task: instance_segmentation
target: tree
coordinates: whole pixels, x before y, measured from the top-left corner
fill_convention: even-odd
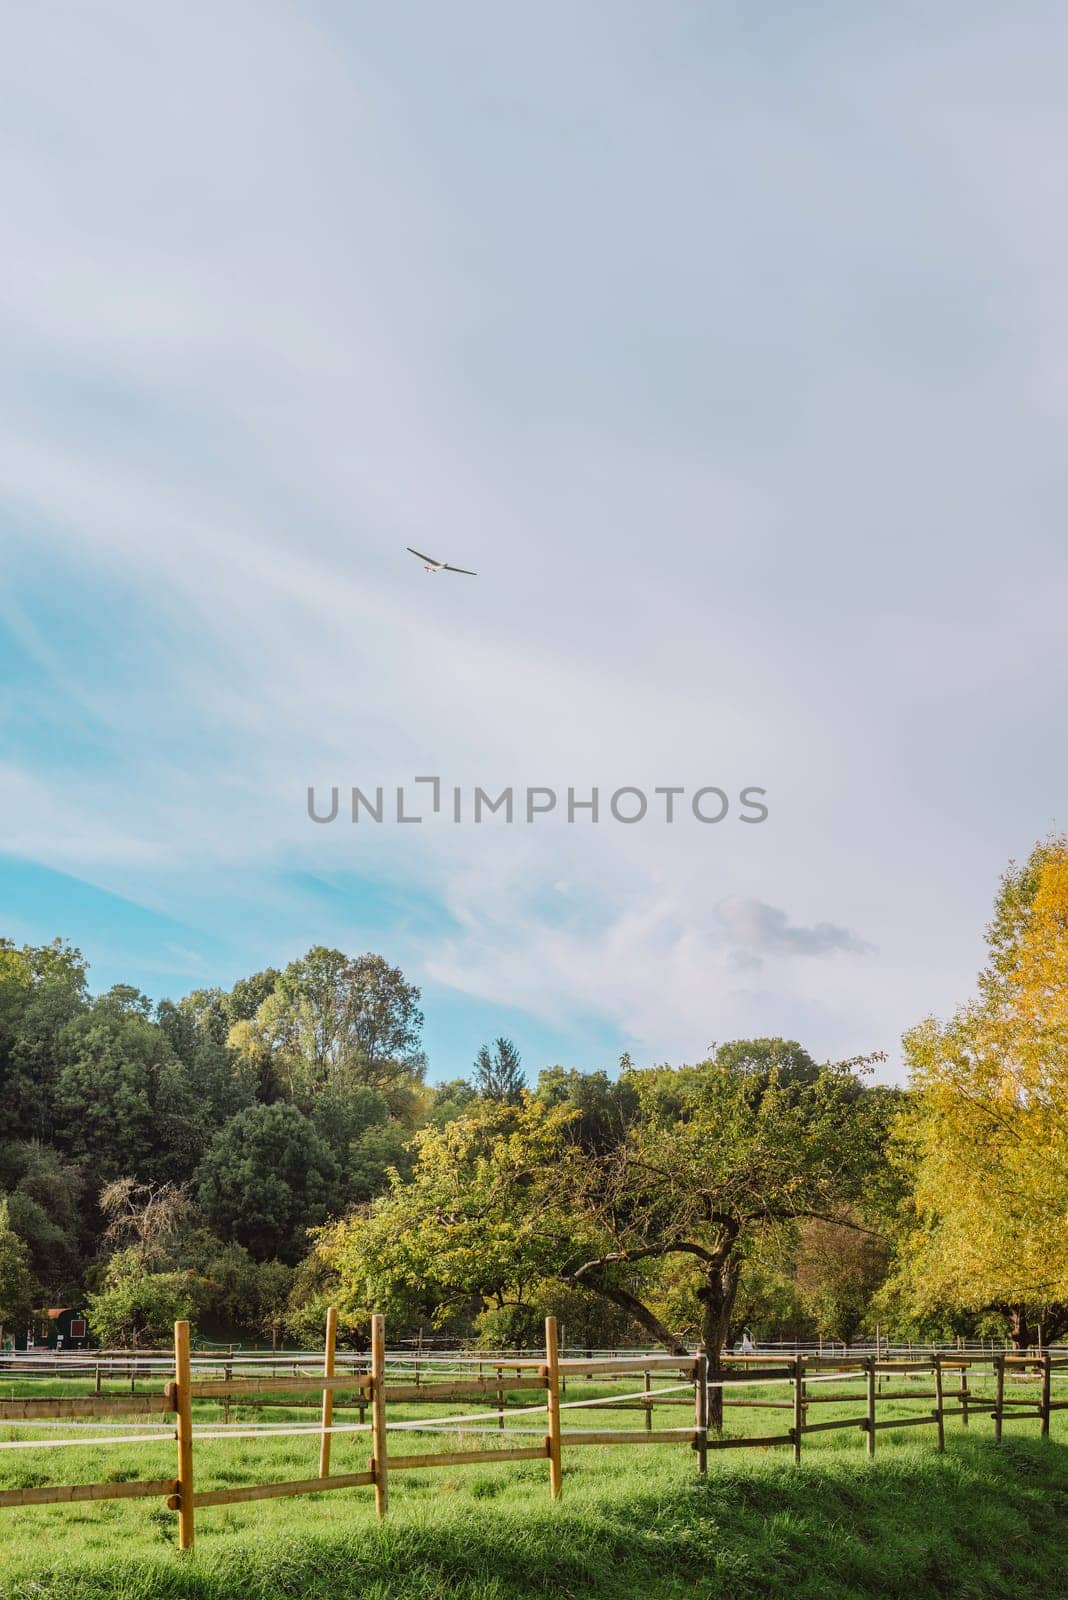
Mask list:
[[[946,1308],[1000,1311],[1018,1345],[1034,1342],[1040,1325],[1047,1340],[1068,1329],[1068,1243],[1062,1221],[1068,1213],[1068,838],[1041,841],[1021,869],[1012,864],[1003,878],[987,935],[989,955],[976,998],[944,1024],[930,1017],[904,1036],[913,1094],[898,1127],[899,1157],[914,1177],[914,1192],[898,1259],[897,1286],[918,1314],[943,1316]]]
[[[77,1159],[89,1162],[102,1180],[132,1175],[144,1180],[181,1179],[190,1175],[207,1141],[210,1109],[198,1104],[165,1031],[149,1017],[150,1003],[134,989],[118,986],[102,996],[64,1028],[60,1042],[65,1059],[58,1076],[55,1093],[56,1142]]]
[[[193,991],[178,1003],[177,1009],[190,1024],[203,1060],[200,1064],[189,1058],[197,1079],[203,1083],[209,1096],[219,1101],[221,1121],[257,1099],[266,1103],[279,1098],[283,1088],[277,1079],[268,1045],[252,1039],[245,1028],[246,1048],[238,1051],[227,1046],[233,1028],[250,1023],[261,1005],[273,992],[281,973],[272,967],[236,982],[228,993],[219,987]]]
[[[850,1345],[868,1320],[873,1298],[887,1277],[890,1250],[885,1238],[848,1224],[852,1219],[847,1212],[841,1222],[836,1218],[811,1218],[802,1223],[800,1245],[794,1277],[803,1305],[820,1334]]]
[[[290,1297],[293,1285],[294,1271],[292,1267],[276,1259],[262,1263],[259,1269],[255,1318],[255,1328],[270,1337],[273,1349],[277,1349],[278,1342],[287,1327],[290,1314]]]
[[[196,1255],[196,1270],[203,1281],[202,1306],[205,1319],[225,1329],[243,1328],[250,1330],[257,1327],[260,1300],[261,1264],[254,1261],[244,1247],[235,1243],[222,1244],[206,1230],[191,1241]]]
[[[561,1270],[573,1234],[568,1225],[542,1202],[541,1176],[553,1160],[564,1154],[563,1129],[574,1113],[528,1100],[515,1107],[493,1101],[479,1102],[472,1115],[418,1133],[413,1142],[417,1160],[410,1184],[395,1176],[386,1195],[318,1235],[317,1255],[337,1280],[340,1308],[356,1323],[375,1310],[409,1323],[432,1322],[441,1328],[458,1314],[531,1303],[542,1281]]]
[[[281,976],[280,970],[270,967],[237,981],[224,999],[231,1026],[240,1021],[253,1019],[262,1003],[274,992]]]
[[[339,1204],[345,1206],[371,1198],[387,1189],[389,1168],[398,1168],[407,1175],[412,1165],[405,1149],[411,1133],[391,1119],[388,1101],[381,1093],[363,1086],[351,1088],[331,1087],[321,1091],[308,1104],[308,1116],[334,1154],[339,1170],[338,1188]]]
[[[155,1079],[162,1061],[173,1056],[165,1037],[142,1015],[117,1011],[97,1000],[92,1009],[65,1029],[64,1044],[67,1058],[59,1074],[55,1095],[58,1143],[77,1159],[88,1161],[104,1181],[131,1173],[146,1174],[155,1151],[157,1130],[154,1113]]]
[[[576,1114],[569,1126],[569,1134],[584,1150],[602,1154],[619,1145],[639,1111],[639,1100],[632,1083],[629,1058],[624,1058],[626,1064],[619,1079],[612,1080],[604,1070],[586,1073],[557,1066],[542,1070],[539,1074],[535,1095],[547,1105],[565,1106]]]
[[[187,1003],[191,996],[179,1004],[164,1000],[156,1007],[156,1019],[182,1066],[184,1086],[196,1110],[197,1122],[213,1130],[243,1107],[255,1102],[258,1088],[256,1070],[251,1062],[227,1046],[226,1039],[231,1023],[206,1003],[198,1008]],[[201,996],[212,992],[200,991]]]
[[[84,1200],[86,1176],[83,1168],[69,1161],[51,1146],[33,1141],[9,1141],[0,1146],[0,1192],[6,1192],[11,1227],[27,1247],[31,1271],[51,1304],[62,1304],[77,1294],[83,1252],[89,1231]]]
[[[448,1122],[467,1114],[479,1098],[478,1092],[468,1080],[462,1078],[447,1081],[432,1087],[426,1120],[434,1127],[441,1128]]]
[[[803,1217],[824,1215],[860,1190],[872,1162],[879,1159],[850,1112],[861,1090],[853,1062],[822,1070],[813,1083],[779,1085],[774,1067],[762,1092],[755,1096],[749,1073],[717,1059],[692,1068],[656,1068],[627,1075],[638,1097],[639,1114],[619,1146],[549,1177],[558,1185],[558,1202],[582,1216],[595,1241],[587,1259],[570,1264],[567,1276],[625,1307],[648,1332],[671,1349],[682,1349],[678,1336],[619,1274],[640,1263],[686,1258],[695,1276],[701,1336],[713,1379],[720,1373],[720,1353],[729,1340],[736,1295],[746,1257],[769,1231],[794,1225]],[[713,1388],[710,1414],[714,1426],[722,1425],[721,1391]]]
[[[0,938],[0,1100],[5,1112],[4,1134],[9,1138],[50,1140],[53,1134],[54,1089],[64,1056],[62,1042],[64,1029],[86,1005],[86,964],[79,951],[58,939],[47,945],[16,948],[10,940]]]
[[[474,1065],[474,1080],[478,1093],[485,1099],[510,1104],[518,1104],[525,1085],[525,1075],[522,1070],[520,1054],[511,1040],[500,1036],[495,1042],[492,1052],[487,1044],[479,1049]]]
[[[87,1308],[90,1324],[103,1345],[123,1347],[153,1346],[170,1342],[174,1321],[193,1319],[197,1306],[197,1283],[189,1272],[141,1273],[124,1253],[109,1265],[103,1288],[87,1296]]]
[[[733,1041],[718,1046],[712,1054],[717,1064],[743,1076],[751,1083],[754,1093],[759,1094],[773,1081],[781,1088],[801,1087],[812,1084],[817,1080],[820,1068],[811,1055],[799,1043],[775,1037]]]
[[[29,1264],[29,1253],[11,1225],[7,1199],[0,1201],[0,1336],[4,1329],[24,1330],[30,1322],[36,1288]]]
[[[317,946],[286,968],[250,1020],[235,1023],[229,1041],[245,1055],[268,1050],[286,1094],[297,1100],[332,1084],[361,1084],[384,1093],[396,1115],[412,1115],[415,1089],[422,1081],[426,1064],[418,1049],[423,1017],[418,1007],[419,990],[406,981],[401,971],[374,954],[350,959],[339,951]]]
[[[718,1373],[744,1263],[759,1239],[806,1216],[826,1215],[859,1192],[881,1149],[871,1146],[871,1125],[853,1114],[861,1091],[851,1063],[823,1070],[811,1085],[780,1087],[773,1077],[758,1097],[747,1074],[713,1061],[693,1067],[626,1073],[637,1111],[609,1148],[585,1148],[576,1135],[577,1111],[527,1096],[517,1107],[485,1101],[478,1113],[416,1137],[417,1162],[410,1186],[399,1182],[363,1216],[341,1225],[323,1243],[349,1293],[362,1305],[442,1318],[464,1304],[524,1305],[538,1297],[548,1278],[590,1291],[619,1309],[671,1352],[684,1352],[686,1342],[657,1312],[658,1284],[666,1263],[686,1265],[713,1376]],[[722,1418],[714,1390],[713,1421]]]
[[[255,1259],[265,1261],[277,1257],[290,1264],[307,1249],[307,1229],[322,1224],[337,1201],[338,1168],[334,1155],[308,1118],[294,1105],[280,1103],[250,1108],[237,1114],[218,1132],[196,1174],[196,1194],[207,1220],[222,1236],[244,1245]]]
[[[175,1264],[181,1239],[194,1220],[196,1207],[186,1187],[167,1182],[160,1185],[139,1182],[132,1178],[122,1178],[107,1184],[101,1192],[99,1205],[107,1220],[104,1236],[105,1242],[125,1252],[147,1272]]]

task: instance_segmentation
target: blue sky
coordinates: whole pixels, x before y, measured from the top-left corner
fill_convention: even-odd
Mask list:
[[[70,936],[90,957],[95,985],[132,980],[157,997],[287,961],[315,942],[383,952],[423,987],[432,1076],[462,1073],[485,1037],[511,1033],[530,1067],[695,1058],[717,1039],[784,1032],[825,1057],[883,1048],[894,1076],[901,1029],[969,993],[998,873],[1065,817],[1065,269],[1068,222],[1056,188],[1068,26],[1062,7],[806,8],[722,5],[186,6],[174,13],[106,1],[22,9],[0,66],[7,238],[0,271],[0,924],[18,940]],[[464,788],[758,785],[769,791],[767,823],[519,826],[311,824],[306,787],[395,785],[430,772]],[[478,580],[426,576],[405,545],[478,569]]]

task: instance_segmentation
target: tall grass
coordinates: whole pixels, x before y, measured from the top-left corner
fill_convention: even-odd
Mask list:
[[[1036,1439],[1037,1424],[1021,1424],[999,1449],[992,1444],[989,1422],[976,1418],[968,1431],[951,1426],[944,1456],[934,1452],[933,1430],[880,1434],[876,1461],[866,1462],[860,1432],[811,1435],[799,1470],[784,1451],[732,1451],[710,1457],[708,1478],[697,1478],[692,1453],[683,1446],[565,1450],[565,1499],[551,1506],[544,1462],[393,1474],[389,1520],[379,1527],[368,1489],[204,1510],[197,1515],[197,1550],[184,1558],[175,1549],[175,1516],[151,1501],[0,1511],[0,1594],[7,1600],[364,1600],[526,1600],[530,1596],[556,1600],[668,1600],[770,1596],[796,1600],[926,1600],[938,1597],[1068,1600],[1068,1447]],[[3,1482],[171,1475],[174,1446],[156,1444],[138,1450],[19,1452],[0,1454]],[[201,1484],[305,1476],[314,1471],[315,1439],[207,1443],[196,1450]],[[334,1470],[360,1469],[370,1446],[360,1435],[335,1439]],[[728,1418],[732,1431],[751,1431],[753,1412]],[[620,1426],[637,1426],[634,1414],[616,1414]]]

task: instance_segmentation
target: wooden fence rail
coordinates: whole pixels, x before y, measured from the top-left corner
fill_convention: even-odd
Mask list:
[[[842,1429],[863,1431],[868,1458],[874,1457],[878,1432],[922,1425],[935,1426],[938,1450],[945,1449],[945,1417],[991,1416],[997,1441],[1007,1420],[1039,1419],[1041,1436],[1048,1438],[1051,1412],[1068,1408],[1068,1399],[1052,1399],[1052,1376],[1068,1372],[1068,1356],[946,1353],[902,1360],[811,1356],[723,1358],[721,1376],[709,1381],[707,1356],[642,1355],[637,1357],[560,1358],[555,1318],[546,1318],[544,1358],[515,1357],[489,1362],[478,1377],[387,1382],[384,1319],[374,1316],[368,1370],[337,1373],[335,1310],[329,1309],[321,1375],[293,1367],[292,1376],[231,1376],[203,1379],[192,1375],[189,1322],[174,1324],[174,1375],[160,1393],[0,1399],[0,1426],[118,1416],[131,1428],[136,1417],[173,1416],[176,1478],[0,1489],[0,1508],[157,1497],[178,1514],[179,1548],[189,1550],[194,1544],[196,1511],[204,1508],[326,1491],[372,1487],[379,1518],[387,1513],[390,1472],[545,1459],[552,1500],[562,1495],[564,1447],[683,1443],[695,1453],[698,1472],[705,1472],[709,1450],[789,1446],[796,1464],[808,1435]],[[313,1478],[199,1490],[193,1476],[197,1439],[284,1437],[296,1434],[319,1439],[318,1474]],[[529,1445],[500,1442],[500,1446],[396,1455],[388,1451],[389,1430],[455,1431],[483,1415],[388,1423],[387,1402],[437,1406],[484,1401],[500,1429],[513,1416],[544,1424],[544,1433]],[[708,1428],[708,1395],[719,1387],[724,1405],[791,1411],[791,1427],[775,1435],[723,1437]],[[229,1423],[230,1400],[254,1408],[287,1405],[319,1408],[319,1424]],[[594,1408],[645,1411],[642,1430],[563,1426],[562,1413]],[[366,1430],[372,1450],[366,1471],[332,1473],[332,1439]],[[643,1386],[636,1392],[560,1402],[566,1378],[620,1380],[631,1374]],[[114,1440],[58,1439],[0,1441],[0,1449],[156,1441],[169,1435],[141,1433]],[[692,1406],[693,1426],[655,1428],[651,1414],[656,1406]],[[193,1401],[216,1400],[224,1404],[224,1423],[194,1427]],[[880,1403],[935,1402],[911,1417],[878,1418]],[[854,1415],[809,1421],[810,1407],[833,1403],[857,1405]],[[993,1403],[969,1385],[969,1375],[990,1369],[996,1382]],[[1006,1394],[1008,1380],[1038,1384],[1037,1394]],[[337,1409],[359,1406],[359,1423],[337,1422]],[[544,1396],[532,1403],[506,1405],[511,1393]],[[759,1386],[759,1396],[735,1399],[727,1391]],[[768,1399],[768,1386],[787,1387],[788,1397]],[[927,1378],[931,1387],[910,1388],[907,1380]],[[653,1387],[653,1376],[675,1381]]]

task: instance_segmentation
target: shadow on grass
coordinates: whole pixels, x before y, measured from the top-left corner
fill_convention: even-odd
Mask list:
[[[533,1596],[602,1600],[675,1600],[683,1595],[732,1600],[762,1596],[807,1600],[917,1600],[948,1596],[969,1600],[1068,1597],[1068,1449],[1057,1443],[955,1440],[945,1456],[900,1444],[872,1462],[829,1451],[796,1470],[777,1456],[712,1462],[707,1480],[687,1475],[677,1465],[645,1471],[630,1458],[625,1469],[576,1470],[560,1505],[546,1504],[543,1484],[488,1497],[482,1475],[447,1496],[407,1503],[399,1490],[387,1524],[308,1533],[271,1526],[268,1512],[252,1534],[205,1528],[195,1556],[181,1559],[171,1550],[137,1560],[111,1556],[28,1565],[0,1585],[5,1600],[258,1600],[527,1600]]]

